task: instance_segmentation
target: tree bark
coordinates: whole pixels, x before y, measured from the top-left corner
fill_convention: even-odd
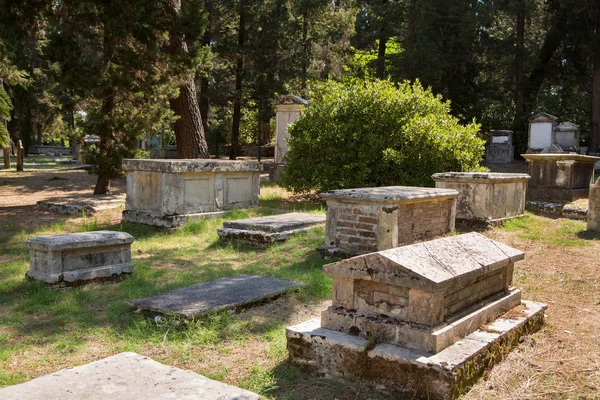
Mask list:
[[[386,44],[388,40],[385,27],[381,27],[379,37],[378,54],[376,62],[376,77],[380,79],[384,79],[385,75],[385,62]]]
[[[238,41],[238,53],[235,76],[235,93],[232,126],[231,144],[229,157],[231,160],[235,160],[237,155],[237,149],[239,142],[239,137],[241,117],[242,90],[243,86],[243,63],[245,35],[245,11],[244,0],[239,0],[239,18]]]
[[[16,171],[21,173],[24,169],[24,149],[21,140],[19,140],[17,144],[17,150]]]
[[[170,106],[174,113],[178,118],[174,125],[174,129],[177,143],[177,153],[179,158],[210,158],[207,145],[200,112],[194,79],[192,75],[183,82],[179,88],[179,97],[170,100]],[[187,45],[182,34],[176,32],[172,32],[169,49],[172,54],[184,54],[188,52]],[[181,0],[170,0],[170,4],[173,9],[175,17],[178,17],[181,10]]]
[[[302,15],[303,19],[302,26],[302,43],[303,53],[302,57],[301,88],[301,93],[304,98],[308,98],[307,80],[308,82],[308,65],[310,57],[309,55],[310,45],[308,41],[308,9],[306,9]]]
[[[8,146],[3,148],[3,155],[4,169],[9,169],[11,168],[10,155],[10,144],[9,142]]]
[[[519,0],[517,12],[516,31],[517,35],[516,40],[515,67],[515,112],[513,124],[513,129],[515,132],[515,143],[518,150],[520,148],[524,125],[525,116],[524,103],[524,47],[525,25],[525,0]]]
[[[600,46],[596,46],[594,50],[593,57],[592,82],[592,128],[589,145],[589,151],[597,153],[599,152],[600,140]]]
[[[200,79],[200,86],[199,107],[203,128],[205,135],[208,131],[208,118],[210,103],[208,95],[209,87],[209,81],[208,76],[202,76]],[[212,39],[212,23],[213,17],[212,0],[206,0],[205,5],[206,9],[209,13],[209,21],[201,42],[203,46],[209,46]]]

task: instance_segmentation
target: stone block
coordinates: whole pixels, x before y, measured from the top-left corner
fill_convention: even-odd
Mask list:
[[[26,277],[54,284],[62,282],[73,283],[94,279],[116,277],[134,272],[134,267],[131,261],[130,247],[135,238],[124,232],[102,231],[91,232],[30,237],[26,243],[30,253],[30,267]]]
[[[256,244],[270,244],[274,242],[286,240],[293,235],[307,230],[315,226],[325,224],[325,216],[317,214],[295,213],[289,213],[279,215],[267,216],[224,222],[223,228],[219,228],[217,232],[220,238],[224,240],[231,240]]]
[[[166,227],[174,227],[184,224],[190,219],[201,219],[203,213],[208,217],[213,217],[231,209],[257,206],[260,186],[260,174],[263,168],[262,163],[247,161],[213,160],[130,160],[123,160],[123,169],[127,174],[127,192],[126,209],[123,213],[123,220],[133,222]]]
[[[68,198],[64,200],[41,200],[36,203],[37,208],[44,210],[54,211],[64,214],[80,216],[85,215],[92,215],[98,212],[122,207],[125,203],[125,196],[117,196],[107,195],[105,196],[95,196],[91,198]]]
[[[347,256],[370,253],[437,237],[454,231],[456,190],[412,187],[378,187],[328,191],[321,194],[327,203],[326,241],[320,250],[327,255],[336,254]]]
[[[62,370],[21,384],[0,389],[0,398],[4,400],[37,400],[42,398],[47,400],[82,399],[91,400],[151,400],[174,399],[199,400],[260,400],[259,395],[236,387],[212,380],[193,372],[161,364],[147,357],[129,351],[87,364]]]
[[[590,186],[589,197],[588,209],[587,216],[587,229],[594,231],[600,231],[600,177],[595,183]]]

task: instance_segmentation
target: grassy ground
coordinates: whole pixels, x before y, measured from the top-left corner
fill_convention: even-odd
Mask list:
[[[178,230],[164,231],[139,225],[119,223],[119,211],[78,218],[38,211],[28,205],[21,211],[1,220],[0,245],[0,387],[18,383],[71,366],[83,364],[124,351],[134,351],[166,364],[186,369],[257,392],[268,399],[384,399],[389,397],[369,390],[358,383],[346,383],[308,375],[287,361],[284,328],[314,317],[328,304],[331,293],[331,280],[322,273],[322,266],[327,262],[314,251],[323,242],[324,228],[315,228],[286,242],[264,249],[220,243],[215,232],[223,219],[190,224]],[[515,272],[515,285],[523,289],[524,298],[549,303],[547,323],[544,330],[528,338],[466,395],[465,399],[522,398],[599,398],[600,388],[600,267],[600,243],[598,236],[585,232],[585,222],[529,216],[483,234],[526,252],[526,260],[518,263]],[[23,242],[31,235],[98,230],[122,230],[135,236],[132,251],[136,271],[131,278],[117,284],[97,284],[58,290],[23,279],[28,267],[28,255]],[[171,318],[159,322],[148,320],[123,302],[171,289],[238,273],[251,273],[290,279],[305,283],[300,291],[243,311],[237,314],[225,312],[192,322]],[[272,185],[262,187],[259,209],[235,211],[229,218],[241,218],[293,210],[324,213],[324,205],[303,201]],[[50,177],[71,173],[51,170]],[[0,195],[11,187],[2,186]],[[7,178],[0,170],[0,180]],[[21,181],[4,181],[16,185]]]

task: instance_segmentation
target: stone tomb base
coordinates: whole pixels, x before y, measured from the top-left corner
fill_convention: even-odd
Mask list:
[[[0,389],[0,398],[4,400],[57,400],[76,399],[99,400],[150,400],[173,399],[200,400],[259,400],[260,395],[229,385],[209,379],[192,371],[188,371],[161,364],[147,357],[130,352],[126,352],[84,365],[59,371],[21,384]]]
[[[269,244],[274,242],[287,240],[291,236],[297,233],[305,231],[317,225],[325,224],[326,220],[326,215],[299,213],[284,214],[224,222],[223,228],[219,228],[217,232],[221,239],[226,240],[232,240],[256,244]]]
[[[97,212],[121,207],[125,205],[125,196],[109,196],[96,196],[92,198],[69,198],[61,200],[46,200],[38,201],[36,205],[38,209],[53,211],[69,215],[74,215],[78,216],[85,215],[92,215]]]
[[[429,353],[389,344],[370,343],[367,339],[328,329],[321,328],[321,321],[317,318],[298,325],[287,328],[286,332],[288,349],[291,361],[330,377],[340,377],[354,381],[359,380],[391,393],[399,398],[422,399],[445,399],[458,397],[474,384],[485,371],[502,360],[507,353],[518,344],[521,337],[534,332],[541,328],[544,318],[545,304],[527,301],[523,303],[481,328],[436,354]]]

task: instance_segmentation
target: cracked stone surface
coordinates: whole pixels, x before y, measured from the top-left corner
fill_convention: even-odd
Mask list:
[[[451,189],[426,188],[420,187],[396,186],[391,186],[387,187],[361,188],[325,191],[319,195],[325,199],[357,199],[362,201],[385,202],[389,202],[408,201],[418,199],[423,199],[445,197],[454,197],[459,193],[455,190]]]
[[[228,221],[224,222],[223,227],[227,228],[251,231],[257,231],[273,233],[298,229],[325,223],[326,219],[325,215],[319,214],[297,213],[283,214],[259,217],[240,220]]]
[[[161,364],[147,357],[130,352],[126,352],[84,365],[66,369],[17,385],[0,389],[0,398],[4,400],[66,400],[70,399],[103,400],[150,400],[173,399],[200,400],[260,400],[260,395],[210,379],[196,373]]]
[[[230,309],[234,309],[238,307],[274,297],[299,287],[298,283],[286,280],[270,277],[244,274],[201,283],[194,285],[180,288],[152,296],[130,301],[127,303],[145,311],[150,311],[165,314],[174,314],[189,318],[201,316],[213,312]]]

